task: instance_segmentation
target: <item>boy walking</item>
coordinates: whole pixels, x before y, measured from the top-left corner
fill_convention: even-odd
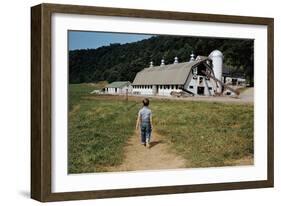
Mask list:
[[[149,108],[149,101],[146,97],[143,101],[143,105],[142,109],[139,110],[136,125],[136,131],[140,126],[141,136],[141,144],[147,147],[148,149],[150,146],[150,142],[152,127],[152,113],[150,109]]]

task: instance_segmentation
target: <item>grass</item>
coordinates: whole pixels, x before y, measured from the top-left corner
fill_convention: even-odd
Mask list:
[[[95,83],[87,84],[86,83],[80,84],[70,84],[68,89],[69,89],[69,110],[70,112],[73,108],[73,106],[79,104],[82,99],[81,99],[82,97],[90,94],[90,92],[94,90],[103,88],[107,83],[102,81],[103,82],[101,82],[94,84]]]
[[[81,89],[79,89],[79,85],[70,85],[70,107],[71,109],[69,115],[69,141],[68,145],[69,153],[69,160],[68,164],[69,168],[69,173],[83,173],[104,171],[106,166],[112,166],[120,164],[123,158],[123,148],[128,138],[133,135],[136,115],[134,112],[137,108],[136,102],[115,101],[93,100],[88,100],[86,97],[95,95],[89,95],[89,88],[94,86],[81,85]]]
[[[204,102],[161,100],[152,99],[151,102],[151,108],[153,112],[154,128],[157,132],[165,137],[170,144],[171,152],[175,152],[187,159],[188,164],[187,167],[201,167],[233,165],[237,159],[253,155],[253,105],[247,104],[220,103]],[[81,85],[70,85],[69,90],[70,103],[69,122],[69,173],[76,173],[95,172],[106,171],[107,166],[116,166],[122,163],[124,157],[124,153],[123,149],[129,137],[133,135],[136,117],[137,113],[141,106],[140,100],[134,99],[130,99],[127,103],[123,97],[107,97],[89,94],[90,90],[97,89],[100,85],[90,84],[92,85],[83,84]]]
[[[169,103],[165,102],[158,102],[152,106],[152,110],[158,112],[154,115],[155,126],[158,132],[168,138],[174,150],[188,160],[190,167],[199,167],[222,166],[230,165],[234,164],[235,160],[245,157],[253,155],[253,105],[248,105],[202,102],[176,102],[170,101]]]

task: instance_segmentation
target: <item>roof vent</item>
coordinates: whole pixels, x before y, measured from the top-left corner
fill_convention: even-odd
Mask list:
[[[190,56],[190,61],[194,61],[195,60],[195,56],[193,52],[193,50]]]
[[[175,57],[174,60],[174,64],[177,64],[178,62],[178,57]]]
[[[150,67],[153,67],[153,61],[150,62]]]
[[[165,62],[163,58],[161,61],[161,65],[159,66],[164,66],[165,64]]]

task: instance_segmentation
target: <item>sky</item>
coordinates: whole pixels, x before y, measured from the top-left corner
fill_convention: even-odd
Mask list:
[[[133,34],[119,33],[96,32],[86,31],[69,31],[69,50],[82,49],[94,49],[102,46],[106,46],[111,44],[114,43],[118,43],[122,44],[134,42],[138,41],[152,37],[152,35]]]

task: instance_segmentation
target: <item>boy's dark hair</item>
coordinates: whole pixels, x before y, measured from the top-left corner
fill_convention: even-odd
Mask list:
[[[146,106],[150,105],[149,104],[149,99],[145,98],[143,101],[143,105]]]

